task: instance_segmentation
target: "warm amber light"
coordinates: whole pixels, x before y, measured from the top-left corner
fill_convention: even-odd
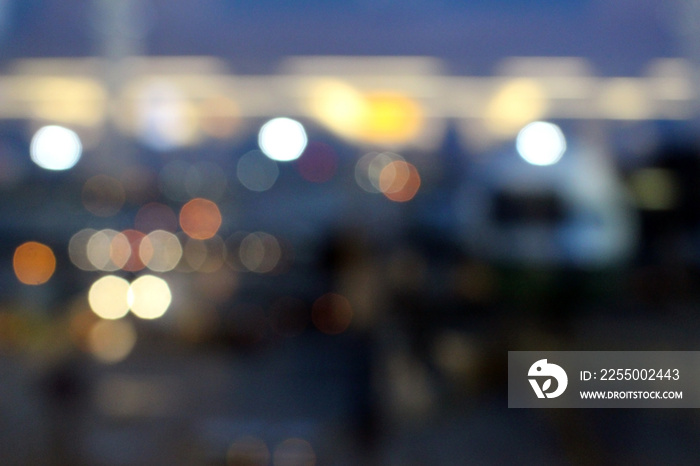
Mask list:
[[[28,242],[19,246],[15,251],[13,259],[13,265],[15,274],[20,282],[30,285],[39,285],[47,282],[54,273],[56,265],[56,260],[53,252],[49,246],[36,242]]]
[[[134,326],[129,321],[121,320],[100,320],[91,327],[87,336],[87,343],[90,353],[98,360],[105,363],[116,363],[125,359],[131,352],[136,344],[137,336]]]
[[[201,198],[195,198],[186,203],[182,208],[180,212],[180,226],[185,233],[192,238],[197,239],[208,239],[213,237],[217,232],[222,222],[221,214],[217,205],[213,202],[209,200]]]
[[[417,193],[420,187],[421,181],[420,176],[414,165],[406,162],[390,162],[382,171],[380,175],[380,184],[383,194],[389,199],[396,202],[406,202],[411,200]]]
[[[379,181],[380,191],[384,193],[394,193],[402,190],[408,181],[410,176],[410,170],[408,167],[408,163],[401,161],[394,161],[386,165],[381,171],[379,177]]]
[[[330,129],[343,137],[351,139],[357,139],[362,137],[363,127],[367,119],[368,105],[362,93],[347,83],[336,79],[321,78],[313,81],[309,88],[309,109],[311,114]]]
[[[509,137],[517,133],[525,124],[539,119],[546,114],[548,107],[548,100],[545,90],[539,82],[528,78],[518,78],[503,82],[496,90],[486,106],[484,115],[486,125],[493,135],[504,137]]]
[[[150,275],[143,275],[132,282],[129,288],[127,296],[127,300],[131,310],[137,317],[144,319],[155,319],[160,317],[166,312],[172,301],[172,295],[169,287],[166,281],[161,278]]]
[[[368,107],[368,119],[366,123],[365,138],[371,142],[402,143],[412,140],[421,130],[423,123],[423,112],[417,102],[401,94],[386,92],[382,93],[373,93],[366,96],[366,100]]]
[[[419,103],[408,95],[394,91],[376,91],[364,93],[345,82],[333,79],[322,78],[312,82],[309,88],[309,112],[327,127],[345,138],[380,144],[402,144],[414,140],[422,132],[425,121],[425,112]]]
[[[95,314],[104,319],[113,320],[119,319],[125,316],[129,309],[129,282],[123,278],[112,275],[106,275],[94,282],[91,286],[88,295],[88,299],[90,307]]]
[[[128,261],[132,253],[131,244],[125,233],[118,233],[111,239],[109,249],[111,262],[119,269],[123,269]]]
[[[240,121],[240,112],[238,106],[235,101],[223,95],[219,95],[214,98],[210,98],[201,103],[199,107],[200,125],[202,130],[210,136],[220,139],[224,139],[232,137],[238,128]]]

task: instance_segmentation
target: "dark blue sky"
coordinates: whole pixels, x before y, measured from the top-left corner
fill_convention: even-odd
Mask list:
[[[259,72],[274,67],[280,58],[291,55],[428,55],[446,58],[455,73],[490,74],[495,63],[505,56],[582,56],[590,58],[601,75],[636,75],[654,57],[679,56],[681,49],[676,25],[679,16],[676,3],[651,0],[549,0],[537,1],[515,0],[348,0],[344,1],[300,0],[217,1],[213,0],[151,0],[147,9],[150,25],[141,47],[145,53],[153,55],[213,55],[226,58],[237,71]],[[23,0],[15,2],[1,56],[7,58],[30,56],[92,56],[99,51],[99,29],[87,0]]]

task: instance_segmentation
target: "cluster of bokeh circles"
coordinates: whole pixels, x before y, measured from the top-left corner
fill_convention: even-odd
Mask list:
[[[180,298],[186,307],[191,302],[185,295],[193,290],[181,288],[183,274],[194,274],[201,291],[231,298],[238,286],[238,273],[276,276],[289,270],[295,260],[293,247],[285,238],[267,231],[224,231],[233,222],[224,217],[231,207],[231,180],[253,194],[273,190],[283,172],[282,165],[290,163],[304,181],[316,184],[331,181],[345,165],[333,146],[309,138],[301,122],[280,116],[266,122],[258,129],[257,148],[242,152],[227,170],[215,161],[201,160],[166,159],[157,172],[140,165],[125,169],[118,174],[97,173],[88,177],[83,184],[80,199],[85,210],[94,216],[99,228],[86,227],[73,234],[67,245],[69,261],[79,270],[98,274],[87,286],[85,297],[94,320],[83,318],[75,320],[77,328],[85,328],[78,340],[97,358],[106,362],[119,361],[128,355],[136,342],[135,321],[127,316],[145,320],[160,319]],[[394,148],[359,153],[350,176],[361,192],[380,195],[389,201],[403,203],[413,200],[421,188],[422,179],[417,166],[395,151],[402,145],[383,145]],[[279,336],[295,336],[309,325],[328,335],[341,334],[349,328],[353,319],[353,307],[345,296],[334,292],[322,294],[308,303],[286,296],[295,303],[282,306],[279,299],[268,309],[260,311],[267,316],[265,325]],[[81,161],[83,145],[77,133],[63,126],[51,125],[38,129],[30,144],[30,159],[41,168],[51,171],[69,170]],[[516,152],[529,164],[542,166],[556,164],[566,150],[566,141],[561,130],[551,122],[535,121],[524,126],[514,139]],[[16,248],[13,260],[14,273],[20,282],[27,285],[39,285],[49,282],[59,265],[51,245],[28,240]],[[385,108],[384,100],[378,99],[372,109],[378,111]],[[151,149],[165,151],[174,146],[154,144]],[[111,217],[120,228],[104,227]],[[229,293],[216,289],[218,285],[232,287]],[[130,212],[134,212],[129,227],[123,228]],[[366,127],[362,133],[369,142],[371,133]],[[395,142],[405,142],[406,135],[399,135]],[[383,147],[377,135],[376,147]],[[148,190],[152,193],[145,195],[138,190]],[[345,137],[332,126],[325,126]]]

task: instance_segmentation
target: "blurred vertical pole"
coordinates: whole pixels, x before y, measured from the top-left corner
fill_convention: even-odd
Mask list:
[[[134,156],[127,139],[121,136],[117,123],[118,119],[125,111],[125,103],[121,101],[123,87],[129,80],[134,70],[130,66],[129,59],[143,55],[142,43],[145,32],[145,10],[147,3],[143,1],[131,0],[94,0],[93,26],[96,33],[97,55],[104,60],[102,80],[105,84],[109,99],[107,120],[101,146],[99,167],[108,172],[118,175],[124,168],[129,166]]]
[[[139,54],[139,47],[143,22],[135,10],[136,0],[95,0],[93,4],[93,15],[90,20],[96,35],[97,49],[94,54],[104,60],[102,78],[108,93],[108,117],[97,156],[96,167],[103,172],[119,175],[123,167],[128,166],[133,156],[126,138],[120,137],[115,118],[122,109],[120,101],[123,86],[129,77],[128,58]],[[90,403],[87,388],[93,381],[76,353],[71,353],[47,373],[42,384],[48,406],[51,449],[51,458],[45,463],[57,466],[79,466],[95,463],[85,456],[86,448],[85,444],[87,427],[84,420],[95,416]]]

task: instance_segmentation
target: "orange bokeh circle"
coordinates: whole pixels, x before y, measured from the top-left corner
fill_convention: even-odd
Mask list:
[[[181,209],[179,219],[182,230],[191,238],[202,240],[211,238],[215,236],[222,223],[222,217],[218,206],[212,201],[201,198],[195,198],[186,203]]]
[[[15,251],[13,259],[13,266],[15,274],[20,282],[30,285],[39,285],[45,283],[50,279],[54,272],[56,267],[56,261],[55,256],[51,248],[43,244],[36,242],[26,242],[18,247]]]

